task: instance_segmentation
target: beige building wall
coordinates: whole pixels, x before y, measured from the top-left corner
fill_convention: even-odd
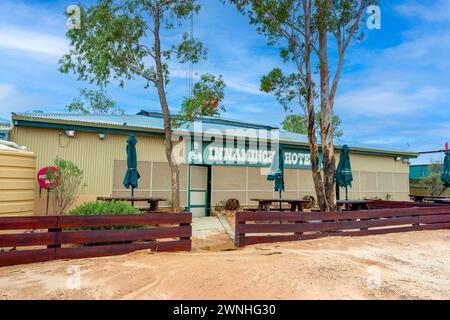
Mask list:
[[[392,156],[363,155],[354,153],[351,158],[354,181],[352,186],[349,190],[349,198],[354,199],[374,198],[378,197],[384,199],[388,198],[392,200],[409,200],[409,165],[397,160]],[[222,205],[228,198],[236,198],[244,205],[257,205],[251,198],[265,198],[278,197],[278,193],[273,191],[273,183],[266,180],[268,168],[232,166],[212,166],[212,206]],[[316,196],[311,171],[299,169],[285,169],[285,187],[284,198],[301,198],[306,195]],[[341,198],[345,197],[345,190],[341,190]],[[339,161],[339,155],[336,160]]]
[[[105,196],[125,194],[126,190],[130,195],[130,191],[121,186],[121,180],[124,175],[124,164],[126,160],[126,145],[128,134],[107,133],[104,140],[99,139],[97,132],[77,131],[75,138],[69,138],[64,135],[64,130],[32,127],[24,127],[20,126],[12,129],[10,133],[11,140],[20,145],[26,146],[28,150],[36,153],[36,170],[52,164],[53,160],[57,157],[70,160],[77,164],[84,172],[85,180],[85,185],[79,199],[78,203],[95,200],[97,196]],[[138,191],[136,195],[155,196],[162,196],[170,199],[170,176],[167,172],[169,168],[167,163],[163,141],[163,137],[136,135],[138,142],[136,146],[142,178],[140,180],[144,189]],[[40,196],[37,184],[35,181],[37,199],[36,204],[36,212],[40,214],[45,211],[45,190]],[[176,148],[177,156],[183,157],[183,144],[179,143]],[[187,198],[185,194],[180,197],[185,204]],[[152,180],[153,192],[149,192],[151,189],[150,182]],[[187,168],[181,168],[183,174]],[[186,181],[182,190],[186,190]]]
[[[139,180],[139,188],[135,190],[135,197],[162,197],[170,200],[164,202],[160,202],[159,205],[163,207],[171,205],[171,183],[170,179],[171,175],[170,168],[167,162],[142,161],[138,161],[138,170],[141,176]],[[130,190],[125,188],[122,182],[126,172],[126,160],[115,160],[114,163],[112,189],[112,195],[120,197],[123,196],[130,196]],[[180,175],[180,205],[183,207],[187,206],[187,194],[188,166],[186,165],[179,165]]]
[[[349,198],[356,199],[372,198],[377,197],[384,199],[399,200],[409,200],[409,165],[401,160],[397,161],[394,156],[378,156],[358,154],[350,154],[350,159],[352,167],[354,181],[351,189],[349,189]],[[345,196],[345,190],[341,190],[341,198]],[[340,159],[338,155],[337,161]]]
[[[11,132],[11,140],[27,147],[36,154],[36,170],[51,164],[56,156],[73,161],[84,171],[86,185],[77,203],[94,200],[98,196],[113,196],[130,195],[130,190],[123,188],[122,181],[126,167],[126,141],[129,134],[120,134],[106,133],[106,140],[99,139],[97,132],[77,131],[75,138],[68,138],[63,134],[63,130],[32,127],[15,127]],[[367,155],[351,153],[351,161],[354,178],[354,183],[348,194],[353,199],[359,199],[377,197],[398,200],[408,200],[409,188],[409,166],[401,161],[396,161],[394,156]],[[244,205],[254,205],[250,198],[277,197],[273,190],[273,185],[266,178],[268,168],[231,166],[212,166],[212,206],[219,205],[230,198],[236,198]],[[150,196],[171,198],[170,171],[166,160],[164,146],[162,137],[137,135],[138,166],[142,177],[139,181],[140,186],[136,192],[136,196]],[[286,169],[286,191],[283,196],[287,198],[296,198],[315,194],[310,170]],[[180,165],[181,206],[187,206],[187,193],[188,165]],[[36,213],[42,213],[45,209],[45,190],[40,196],[35,182],[37,199],[36,204]],[[176,154],[179,159],[184,159],[183,143],[179,143],[176,148]],[[161,204],[169,206],[170,202]],[[343,190],[341,196],[345,195]]]

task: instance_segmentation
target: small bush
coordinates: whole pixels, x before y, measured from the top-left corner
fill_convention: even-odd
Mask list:
[[[117,201],[94,201],[85,203],[65,214],[68,215],[75,216],[110,215],[118,215],[135,214],[139,214],[140,210],[132,206],[125,202]],[[145,227],[143,226],[118,226],[116,227],[97,227],[78,229],[76,230],[108,230],[131,229],[137,229]]]
[[[57,214],[63,214],[67,208],[75,202],[85,185],[82,183],[83,179],[84,173],[76,164],[68,160],[62,159],[58,157],[54,160],[54,164],[59,170],[61,184],[57,187],[50,193],[53,203],[53,207]]]
[[[139,209],[132,206],[125,202],[119,201],[92,201],[83,204],[80,206],[67,213],[67,215],[73,215],[77,216],[84,215],[109,215],[132,214],[136,214],[140,213]]]

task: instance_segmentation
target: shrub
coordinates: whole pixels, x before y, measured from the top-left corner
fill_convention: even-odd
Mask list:
[[[67,215],[76,216],[108,215],[118,215],[135,214],[139,214],[140,210],[136,208],[125,202],[117,201],[92,201],[83,204],[67,213]],[[101,227],[83,228],[83,230],[107,230],[130,229],[136,229],[145,227],[143,226],[118,226],[116,227]]]
[[[54,160],[54,164],[59,170],[59,174],[61,182],[59,186],[52,190],[51,195],[53,207],[57,214],[63,214],[67,208],[75,202],[84,186],[82,183],[84,174],[82,170],[74,163],[70,161],[62,159],[58,157]]]
[[[132,214],[136,214],[140,213],[140,210],[132,206],[125,202],[119,201],[92,201],[83,204],[67,213],[69,215],[74,215],[78,216],[83,215],[109,215]]]

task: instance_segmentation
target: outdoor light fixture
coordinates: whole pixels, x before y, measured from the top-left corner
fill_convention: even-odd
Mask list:
[[[74,131],[76,130],[66,130],[65,133],[66,136],[70,138],[75,137],[76,132]]]
[[[395,161],[401,161],[402,159],[402,157],[397,156],[395,159]]]
[[[104,140],[106,137],[106,135],[102,133],[99,133],[98,136],[100,140]]]

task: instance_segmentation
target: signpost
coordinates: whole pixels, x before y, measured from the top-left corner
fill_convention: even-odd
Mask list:
[[[46,216],[48,215],[49,201],[50,190],[51,190],[59,186],[61,183],[60,173],[58,168],[54,166],[50,166],[42,168],[38,171],[37,178],[39,185],[40,190],[43,189],[47,189],[46,211]]]

